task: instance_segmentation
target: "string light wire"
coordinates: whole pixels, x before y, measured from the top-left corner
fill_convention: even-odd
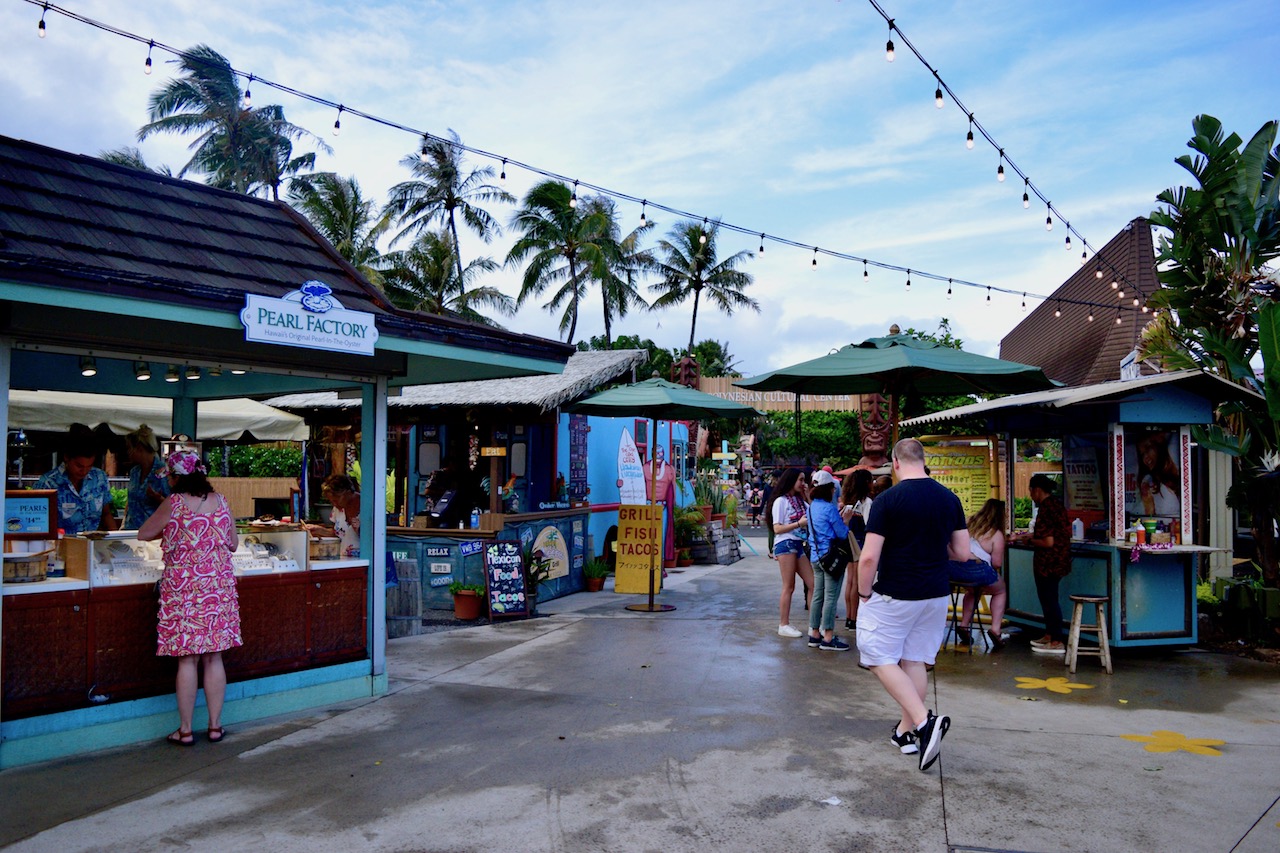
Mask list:
[[[1018,297],[1022,291],[931,273],[845,252],[820,248],[797,240],[769,234],[720,220],[717,227],[723,231],[760,237],[760,252],[764,252],[765,241],[770,240],[785,246],[813,251],[812,267],[816,268],[819,254],[835,259],[864,263],[864,281],[869,281],[869,265],[888,271],[909,273],[923,279],[987,291],[986,301],[990,304],[992,292]],[[642,206],[642,210],[650,207],[679,218],[697,220],[700,215],[603,186],[575,179],[539,166],[449,139],[437,136],[434,142],[451,146],[462,153],[510,165],[535,175],[573,185],[570,205],[576,207],[578,188]],[[337,110],[333,131],[335,136],[339,134],[344,113],[387,128],[404,132],[416,137],[431,137],[426,131],[349,106],[233,67],[231,73],[262,86],[315,105]],[[43,0],[22,0],[30,5],[41,7],[43,16],[51,12],[98,30],[148,46],[149,50],[158,50],[190,63],[207,61],[171,45],[112,26]],[[896,25],[890,29],[937,78],[939,89],[949,95],[956,106],[965,109],[951,88],[924,59]],[[1045,201],[1051,217],[1054,208],[1006,153],[1004,161],[1024,182],[1026,189]],[[972,114],[965,110],[973,127],[999,151],[989,134]],[[1087,300],[1067,299],[1061,301],[1094,307],[1103,307],[1103,303]],[[1097,263],[1106,265],[1118,274],[1113,265],[1094,252]],[[890,20],[875,0],[869,0],[878,12]],[[1028,293],[1031,298],[1047,301],[1052,297]],[[1085,246],[1091,248],[1083,236],[1075,232]]]

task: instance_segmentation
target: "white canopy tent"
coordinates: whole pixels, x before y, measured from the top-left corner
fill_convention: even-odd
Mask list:
[[[125,434],[146,423],[159,436],[172,435],[172,403],[166,398],[115,396],[72,392],[11,390],[9,400],[9,429],[63,432],[74,422],[94,427],[105,425],[115,434]],[[247,432],[260,441],[306,441],[310,432],[302,418],[253,400],[245,399],[200,401],[197,411],[197,440],[239,440]]]

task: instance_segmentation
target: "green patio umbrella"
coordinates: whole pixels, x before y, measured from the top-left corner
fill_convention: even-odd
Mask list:
[[[609,389],[563,408],[567,412],[608,417],[640,416],[655,420],[698,420],[718,418],[742,419],[764,415],[753,407],[731,401],[655,377],[645,381]],[[654,604],[655,588],[654,573],[656,569],[651,559],[649,597],[647,605],[639,604],[628,605],[626,609],[647,612],[663,612],[674,610],[675,606]],[[651,462],[656,480],[656,454],[651,454]]]
[[[1051,389],[1059,384],[1047,378],[1039,367],[975,354],[945,346],[935,341],[918,339],[902,334],[893,334],[848,345],[821,357],[735,382],[736,386],[761,391],[786,391],[796,394],[796,428],[799,435],[799,394],[883,394],[891,398],[893,428],[896,441],[896,398],[906,391],[925,396],[977,393],[992,394],[1012,394]]]

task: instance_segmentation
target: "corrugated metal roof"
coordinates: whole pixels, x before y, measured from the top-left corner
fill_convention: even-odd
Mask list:
[[[569,359],[562,373],[506,379],[461,382],[403,387],[400,395],[387,398],[390,409],[437,406],[520,405],[535,406],[545,412],[576,398],[642,364],[648,356],[644,350],[576,351]],[[296,412],[325,409],[359,408],[361,400],[339,397],[334,391],[280,396],[266,401],[270,406]]]
[[[1149,388],[1170,384],[1181,384],[1211,400],[1243,399],[1252,396],[1260,400],[1264,398],[1245,388],[1211,374],[1196,370],[1185,370],[1147,376],[1131,380],[1118,380],[1016,395],[935,412],[902,421],[901,426],[916,426],[983,416],[1002,410],[1023,407],[1057,409],[1079,404],[1131,396]]]
[[[1153,240],[1149,223],[1144,218],[1134,219],[1001,340],[1000,358],[1040,366],[1050,378],[1073,387],[1119,379],[1121,360],[1136,347],[1142,330],[1152,316],[1132,311],[1133,284],[1147,297],[1159,288],[1155,267]],[[1087,319],[1091,309],[1086,305],[1057,300],[1076,300],[1123,308],[1123,323],[1117,326],[1115,308],[1094,309],[1094,322]],[[1111,287],[1113,268],[1131,285],[1122,301]],[[1100,266],[1105,275],[1100,279],[1095,275]],[[1062,317],[1055,317],[1054,310],[1061,309]]]

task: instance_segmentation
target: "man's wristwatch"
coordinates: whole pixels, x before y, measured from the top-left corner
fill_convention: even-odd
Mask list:
[[[869,600],[871,596],[871,594],[867,594],[865,595],[863,594],[859,591],[858,595],[861,600]]]

